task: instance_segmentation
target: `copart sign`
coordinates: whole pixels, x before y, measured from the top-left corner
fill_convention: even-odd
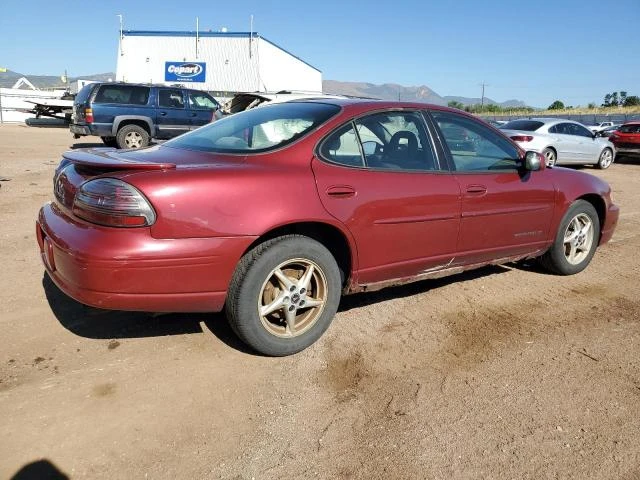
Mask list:
[[[165,81],[196,82],[205,82],[206,76],[206,63],[202,62],[165,62]]]

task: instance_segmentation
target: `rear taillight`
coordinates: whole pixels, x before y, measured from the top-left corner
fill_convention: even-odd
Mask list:
[[[517,142],[528,142],[533,140],[533,136],[525,135],[515,135],[510,137],[513,140]]]
[[[86,108],[85,111],[85,121],[88,123],[93,123],[94,119],[92,109],[90,108]]]
[[[120,180],[111,178],[99,178],[84,183],[76,193],[73,205],[73,214],[92,223],[116,227],[139,227],[152,225],[155,221],[155,212],[147,200],[135,187]]]

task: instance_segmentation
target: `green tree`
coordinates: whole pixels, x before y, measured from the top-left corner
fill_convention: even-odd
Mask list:
[[[616,91],[611,94],[610,106],[618,106],[619,104],[618,92]]]
[[[640,97],[639,97],[635,95],[630,95],[632,96],[627,96],[625,99],[624,105],[625,107],[634,106],[640,106]]]
[[[592,102],[588,104],[588,108],[590,109],[594,109],[596,108],[596,104],[593,102]]]
[[[548,108],[548,110],[560,110],[565,109],[565,106],[563,102],[559,100],[555,100]]]
[[[620,91],[620,96],[619,105],[624,105],[627,97],[627,92],[625,91]]]
[[[448,107],[453,108],[459,109],[460,110],[464,110],[464,104],[458,101],[449,101],[448,103]]]
[[[603,107],[607,107],[611,106],[611,94],[609,93],[607,93],[604,98],[603,104],[602,105]]]

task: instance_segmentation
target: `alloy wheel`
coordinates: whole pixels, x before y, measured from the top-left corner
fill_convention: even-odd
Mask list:
[[[310,329],[317,321],[321,315],[327,302],[328,286],[326,276],[320,267],[314,262],[308,259],[296,258],[282,263],[272,270],[265,281],[261,289],[257,304],[258,313],[263,326],[270,333],[278,337],[295,337],[301,335]]]
[[[564,234],[564,252],[566,260],[573,265],[579,264],[589,255],[595,234],[591,218],[586,213],[580,213],[570,221]]]

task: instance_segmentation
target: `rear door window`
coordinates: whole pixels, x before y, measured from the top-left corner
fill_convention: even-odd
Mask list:
[[[417,112],[391,112],[377,113],[359,118],[337,130],[323,142],[319,152],[321,157],[332,162],[347,166],[354,166],[397,171],[422,171],[435,170],[439,168],[422,116]]]
[[[93,103],[131,104],[129,105],[146,105],[149,97],[149,87],[126,85],[102,85],[99,90]]]

